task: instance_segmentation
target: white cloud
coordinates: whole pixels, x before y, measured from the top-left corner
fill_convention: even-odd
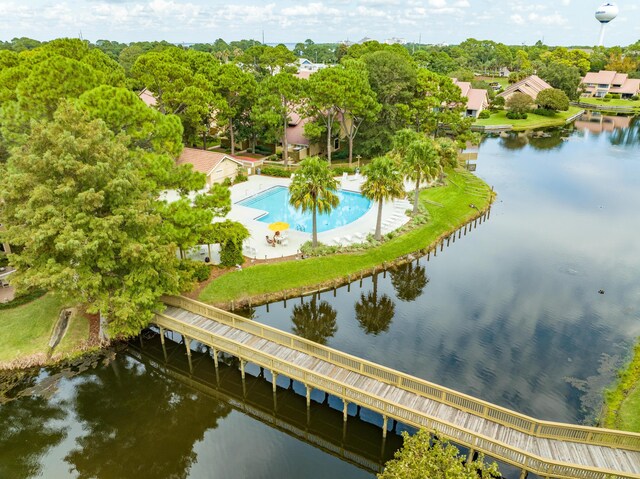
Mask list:
[[[514,23],[520,25],[524,24],[525,20],[524,19],[521,15],[517,14],[513,14],[510,18],[513,24]]]
[[[536,13],[530,13],[527,18],[532,22],[537,23],[544,25],[557,26],[563,26],[567,24],[568,20],[560,14],[556,13],[548,15],[540,15]]]

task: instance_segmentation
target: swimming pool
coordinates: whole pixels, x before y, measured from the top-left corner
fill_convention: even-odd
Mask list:
[[[289,192],[287,187],[281,186],[275,186],[263,192],[236,203],[240,205],[266,211],[266,214],[255,219],[265,223],[280,221],[289,222],[290,228],[308,232],[312,232],[312,217],[311,212],[303,213],[289,204]],[[336,194],[340,201],[339,205],[328,214],[317,214],[317,227],[319,233],[348,224],[359,218],[371,208],[371,201],[358,193],[341,190],[337,190]]]

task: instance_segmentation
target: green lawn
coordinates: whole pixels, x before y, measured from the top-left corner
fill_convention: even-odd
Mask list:
[[[52,294],[47,295],[21,306],[11,309],[0,311],[0,363],[7,362],[23,357],[38,353],[45,353],[49,350],[48,345],[53,326],[58,318],[60,310],[64,305],[64,301]]]
[[[274,264],[258,265],[239,271],[230,272],[212,281],[201,293],[199,299],[211,303],[220,303],[297,288],[316,285],[362,271],[392,260],[430,245],[443,234],[454,230],[478,213],[468,205],[473,202],[481,210],[489,204],[491,196],[489,187],[481,180],[466,171],[448,171],[447,186],[427,189],[421,193],[421,199],[431,215],[431,220],[426,224],[393,239],[377,247],[361,252],[320,257]],[[439,203],[445,206],[437,206],[426,201]]]
[[[505,110],[499,111],[493,114],[487,119],[477,119],[474,125],[484,126],[507,125],[511,125],[514,131],[554,126],[560,126],[564,125],[567,119],[572,116],[581,111],[582,109],[578,107],[571,106],[567,112],[559,112],[553,117],[548,117],[529,113],[527,120],[514,120],[507,118]]]
[[[640,108],[640,100],[636,100],[634,101],[630,100],[618,99],[611,99],[608,101],[604,101],[601,99],[593,97],[581,97],[578,102],[596,105],[604,107],[611,106],[623,106],[633,108]]]
[[[614,388],[608,391],[605,396],[605,407],[604,414],[601,421],[605,427],[618,429],[636,432],[640,432],[640,342],[639,340],[634,349],[634,354],[629,364],[620,372],[618,380]]]
[[[505,89],[509,86],[508,77],[492,76],[478,76],[473,79],[476,80],[482,80],[487,82],[488,83],[497,82],[501,85],[503,89]]]
[[[619,418],[620,428],[629,431],[636,432],[640,432],[640,380],[628,395],[622,404],[619,410]]]
[[[75,312],[72,316],[66,332],[63,338],[55,349],[54,356],[65,357],[73,353],[77,350],[78,346],[80,345],[89,338],[89,322],[87,318],[83,316],[78,312]]]

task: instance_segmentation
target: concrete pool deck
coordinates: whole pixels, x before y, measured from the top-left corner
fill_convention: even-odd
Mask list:
[[[261,222],[256,219],[265,211],[236,204],[236,203],[275,186],[281,186],[288,187],[291,182],[290,178],[279,178],[260,175],[253,175],[245,182],[230,186],[232,204],[232,208],[227,218],[242,223],[249,231],[251,235],[249,239],[245,241],[243,252],[248,258],[263,259],[270,259],[296,255],[300,253],[300,247],[306,242],[311,240],[311,232],[306,232],[290,229],[286,231],[287,244],[279,244],[274,247],[267,244],[265,236],[273,238],[274,232],[268,229],[268,223]],[[372,203],[372,207],[362,216],[349,224],[326,231],[318,233],[318,242],[329,245],[349,245],[363,242],[369,234],[374,232],[377,218],[377,204]],[[409,200],[397,200],[383,203],[382,219],[383,225],[381,233],[385,234],[401,227],[409,221],[410,217],[404,213],[413,206]],[[364,180],[362,176],[351,175],[338,178],[339,188],[349,191],[360,192],[360,188]],[[405,184],[405,188],[409,191],[413,189],[415,185]]]

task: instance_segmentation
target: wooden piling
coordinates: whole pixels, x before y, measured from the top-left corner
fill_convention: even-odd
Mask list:
[[[218,354],[219,356],[219,352],[217,349],[213,348],[212,351],[212,353],[214,361],[214,365],[216,369],[219,367],[219,359]]]

